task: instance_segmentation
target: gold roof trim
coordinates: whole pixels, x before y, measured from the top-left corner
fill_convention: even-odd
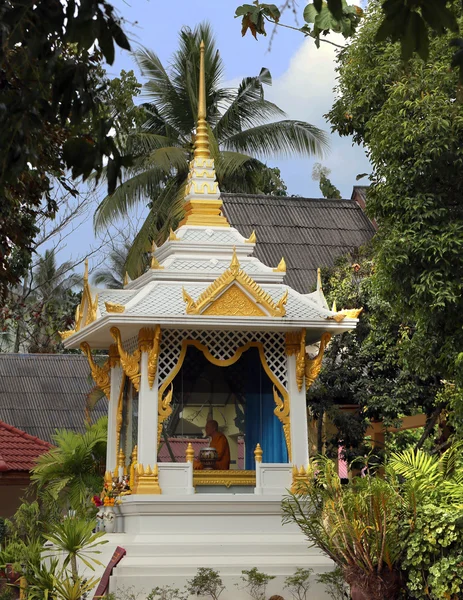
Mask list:
[[[270,295],[266,292],[246,273],[240,268],[240,264],[234,248],[232,260],[228,269],[223,273],[202,293],[196,301],[183,289],[183,298],[186,303],[186,314],[202,314],[208,310],[218,299],[222,295],[236,282],[247,292],[251,301],[254,305],[253,309],[247,307],[246,314],[233,307],[221,314],[228,315],[255,316],[265,316],[265,313],[277,317],[283,317],[286,313],[285,305],[288,297],[287,289],[278,302],[275,303]],[[257,307],[260,311],[255,311]],[[237,297],[236,302],[240,301]]]
[[[357,309],[343,309],[340,311],[336,312],[336,314],[328,317],[329,320],[334,320],[338,323],[343,321],[346,318],[353,319],[357,319],[363,310],[363,307]],[[335,304],[334,307],[335,309]]]
[[[152,242],[151,253],[151,257],[152,255],[151,261],[150,268],[160,270],[164,269],[164,268],[159,262],[155,256],[156,245],[154,241]]]
[[[80,305],[77,306],[75,316],[75,328],[69,331],[59,332],[62,340],[66,340],[72,335],[77,332],[83,327],[95,321],[97,317],[98,301],[98,295],[97,293],[93,299],[88,281],[88,259],[86,259],[83,280],[83,288],[81,301]]]

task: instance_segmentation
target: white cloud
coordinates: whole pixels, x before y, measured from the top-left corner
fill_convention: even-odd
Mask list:
[[[335,98],[334,90],[336,74],[335,70],[336,48],[330,44],[322,42],[318,50],[312,39],[306,39],[291,59],[287,69],[280,77],[274,78],[272,87],[265,90],[266,98],[274,102],[287,113],[289,118],[307,121],[329,133],[330,143],[330,151],[327,157],[311,159],[296,158],[288,159],[281,158],[268,162],[280,167],[290,193],[319,197],[320,193],[317,182],[311,180],[312,167],[315,162],[320,162],[332,170],[331,177],[333,182],[341,191],[343,197],[350,197],[357,173],[370,172],[370,166],[363,150],[357,146],[352,147],[351,139],[330,133],[330,127],[323,117],[330,109]],[[342,36],[330,36],[330,40],[341,45],[345,42]],[[228,84],[237,85],[236,81]]]

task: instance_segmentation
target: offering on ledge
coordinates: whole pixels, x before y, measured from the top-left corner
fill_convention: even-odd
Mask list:
[[[204,470],[213,470],[218,459],[218,453],[216,449],[211,447],[205,447],[200,450],[199,458]]]

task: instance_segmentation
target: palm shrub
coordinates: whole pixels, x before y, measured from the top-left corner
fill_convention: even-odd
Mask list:
[[[125,215],[137,202],[149,203],[150,211],[135,240],[128,257],[127,268],[130,276],[134,277],[140,273],[140,259],[150,246],[150,239],[160,243],[165,239],[171,227],[175,228],[183,212],[184,188],[193,151],[197,112],[199,69],[199,44],[204,39],[207,114],[211,152],[214,159],[220,190],[230,192],[260,193],[260,183],[269,169],[262,161],[274,156],[290,156],[296,153],[305,156],[322,155],[327,146],[327,137],[322,131],[306,122],[289,120],[279,107],[265,98],[264,87],[272,84],[268,69],[262,69],[258,76],[244,78],[237,89],[228,89],[220,86],[224,69],[210,26],[204,22],[193,30],[185,28],[180,31],[178,50],[173,56],[168,69],[154,52],[143,48],[135,53],[135,58],[142,73],[147,80],[144,86],[146,119],[141,128],[121,139],[123,150],[135,158],[132,166],[125,171],[124,180],[113,193],[102,201],[97,210],[94,222],[97,231],[104,230],[117,218]]]
[[[401,586],[400,561],[405,545],[398,542],[407,512],[407,500],[402,496],[397,478],[393,476],[384,479],[368,475],[362,478],[357,478],[348,486],[342,486],[334,464],[324,456],[311,462],[307,484],[301,485],[297,493],[284,500],[283,505],[284,520],[296,523],[312,544],[317,546],[342,569],[345,580],[350,584],[353,596],[364,592],[369,600],[395,599]]]
[[[79,512],[85,511],[89,505],[89,497],[101,490],[103,482],[99,469],[99,462],[105,455],[107,432],[107,418],[104,417],[91,426],[82,434],[66,430],[58,430],[54,437],[55,447],[38,458],[36,464],[31,473],[31,481],[37,485],[40,494],[48,500],[57,502],[64,508],[70,508]]]

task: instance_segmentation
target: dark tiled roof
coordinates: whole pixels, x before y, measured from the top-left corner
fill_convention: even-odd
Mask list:
[[[257,244],[253,254],[267,265],[276,267],[284,256],[287,268],[286,284],[303,293],[312,292],[316,284],[316,271],[318,267],[328,267],[333,265],[335,259],[367,243],[374,235],[375,229],[358,204],[352,200],[335,200],[236,194],[222,194],[225,214],[232,225],[244,236],[249,236],[255,229],[257,237]]]
[[[89,378],[90,372],[87,360],[84,356],[71,354],[54,355],[48,354],[0,354],[0,419],[5,422],[43,440],[53,443],[52,437],[56,428],[64,428],[79,431],[85,431],[85,403],[87,395],[94,385]],[[95,420],[107,413],[107,401],[103,398],[97,405],[91,417]]]
[[[29,471],[34,464],[36,458],[51,448],[50,444],[42,440],[32,436],[0,420],[0,472],[13,471]]]

